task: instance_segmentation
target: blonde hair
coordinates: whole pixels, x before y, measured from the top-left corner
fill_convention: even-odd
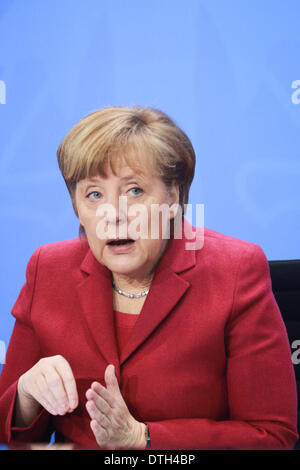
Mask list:
[[[194,175],[196,159],[193,147],[188,137],[175,123],[172,119],[160,110],[148,107],[135,106],[130,108],[126,107],[116,106],[94,111],[83,118],[76,124],[64,138],[60,144],[57,151],[58,164],[71,197],[72,203],[75,213],[78,216],[75,200],[76,183],[84,178],[99,175],[106,178],[105,168],[108,163],[112,170],[116,176],[116,168],[121,156],[125,158],[127,165],[136,172],[145,174],[147,170],[160,177],[168,188],[175,183],[179,188],[179,202],[183,215],[185,211],[185,206],[188,202],[189,191]],[[79,235],[85,235],[84,228],[80,224]]]

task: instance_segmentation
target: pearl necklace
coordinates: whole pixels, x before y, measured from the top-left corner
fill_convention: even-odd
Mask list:
[[[112,280],[112,285],[114,289],[115,290],[121,295],[123,295],[129,298],[139,298],[144,296],[148,294],[149,293],[149,289],[146,290],[136,294],[127,293],[117,287],[113,281]]]

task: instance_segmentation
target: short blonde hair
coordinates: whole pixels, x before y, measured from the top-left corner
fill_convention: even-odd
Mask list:
[[[58,164],[71,197],[73,207],[76,215],[78,216],[75,200],[75,192],[77,182],[87,177],[99,175],[106,178],[105,168],[108,163],[115,175],[116,169],[120,156],[124,157],[129,167],[138,173],[144,173],[148,170],[157,176],[161,177],[167,188],[174,184],[179,186],[179,202],[183,215],[185,211],[185,206],[188,202],[189,191],[194,175],[196,159],[193,147],[188,137],[175,123],[172,119],[160,110],[149,107],[134,106],[130,108],[126,107],[116,106],[94,111],[83,118],[76,124],[64,138],[60,144],[57,151]],[[79,235],[85,235],[84,229],[80,224]]]

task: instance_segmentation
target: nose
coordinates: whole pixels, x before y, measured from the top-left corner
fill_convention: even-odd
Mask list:
[[[120,196],[111,192],[107,198],[105,204],[99,204],[97,209],[96,214],[100,219],[96,227],[96,233],[99,239],[115,238],[117,237],[122,238],[127,238],[127,196]]]
[[[127,196],[119,196],[119,194],[111,194],[107,199],[107,209],[105,212],[105,216],[107,224],[119,225],[124,223],[127,219]]]

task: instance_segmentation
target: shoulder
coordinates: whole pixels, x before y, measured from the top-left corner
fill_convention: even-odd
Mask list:
[[[204,228],[204,241],[203,248],[196,253],[197,264],[207,263],[211,268],[214,266],[218,269],[238,270],[240,267],[242,270],[244,265],[254,268],[260,268],[265,270],[268,262],[265,254],[262,248],[258,244],[221,233],[208,228]]]
[[[52,265],[55,269],[60,268],[64,270],[80,265],[86,254],[89,249],[88,243],[86,239],[77,237],[77,238],[61,241],[51,243],[39,246],[35,251],[31,257],[31,261],[34,259],[39,268],[47,267],[50,270]]]
[[[88,241],[84,238],[81,239],[78,237],[72,239],[54,242],[49,244],[41,245],[39,248],[43,255],[44,256],[52,257],[63,256],[67,256],[67,255],[86,252],[88,248]]]
[[[208,286],[211,286],[211,291],[215,293],[216,298],[221,299],[224,295],[229,297],[234,304],[234,310],[238,315],[240,302],[252,302],[252,299],[256,299],[271,295],[271,281],[269,265],[267,258],[263,250],[258,244],[220,233],[210,229],[204,228],[204,243],[203,247],[196,255],[196,260],[195,273],[197,280],[199,279]]]
[[[250,249],[258,245],[252,242],[218,232],[209,228],[204,227],[204,238],[205,244],[209,246],[209,248],[216,248],[221,247],[230,250],[239,250]]]
[[[30,319],[33,294],[38,295],[44,299],[48,296],[54,298],[61,288],[62,291],[61,296],[65,296],[65,288],[67,283],[71,289],[73,280],[80,280],[79,268],[89,248],[88,243],[85,239],[74,239],[47,244],[39,246],[33,253],[28,262],[26,270],[26,280],[12,309],[12,313],[14,317],[26,323]]]
[[[255,253],[253,252],[259,253],[263,252],[262,248],[256,243],[241,239],[218,232],[208,228],[204,228],[204,246],[209,252],[216,253],[223,253],[235,255],[239,256],[243,253]]]

